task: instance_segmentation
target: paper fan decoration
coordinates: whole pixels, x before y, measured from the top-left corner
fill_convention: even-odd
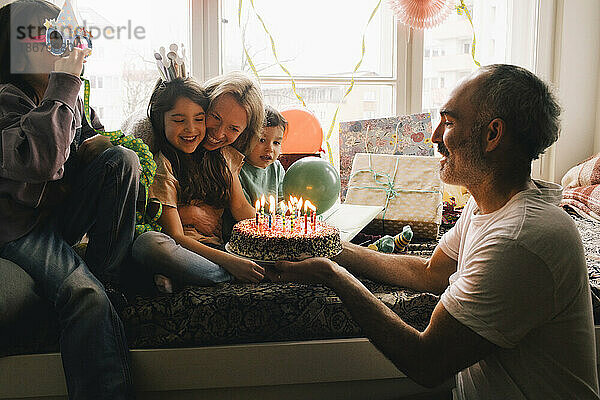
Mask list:
[[[452,4],[452,0],[389,0],[390,6],[394,12],[398,20],[404,24],[412,28],[417,29],[431,28],[441,23],[455,8]]]

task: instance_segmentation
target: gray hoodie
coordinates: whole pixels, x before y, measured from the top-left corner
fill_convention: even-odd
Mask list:
[[[51,73],[47,89],[38,106],[21,90],[12,84],[0,84],[0,247],[9,242],[25,235],[50,212],[52,208],[62,201],[66,193],[65,172],[77,168],[76,151],[79,145],[86,139],[96,134],[87,123],[83,114],[83,104],[78,95],[82,81],[76,76],[64,73]],[[104,129],[92,110],[92,123],[96,129]]]

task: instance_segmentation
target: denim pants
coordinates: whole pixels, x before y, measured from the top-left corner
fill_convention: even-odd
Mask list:
[[[32,277],[39,295],[49,300],[57,312],[60,324],[60,346],[68,391],[70,399],[133,399],[129,354],[122,322],[109,300],[100,279],[115,283],[119,277],[121,263],[130,250],[135,228],[135,206],[138,190],[140,167],[139,160],[134,152],[117,145],[105,151],[84,168],[76,172],[71,180],[72,192],[50,219],[39,224],[28,234],[3,246],[0,250],[0,256],[15,263]],[[71,248],[87,231],[89,238],[85,263]]]
[[[234,278],[222,267],[198,254],[179,245],[169,236],[163,233],[150,231],[142,234],[135,241],[132,248],[132,257],[145,268],[154,273],[162,274],[181,284],[211,285],[217,283],[230,281]]]

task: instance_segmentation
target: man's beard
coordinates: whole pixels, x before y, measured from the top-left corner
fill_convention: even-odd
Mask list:
[[[480,136],[472,133],[470,137],[458,145],[460,158],[457,165],[457,150],[451,155],[446,147],[443,143],[438,143],[438,152],[444,156],[446,160],[440,171],[440,178],[444,183],[468,187],[481,181],[482,176],[485,175],[488,168],[480,142],[476,139]]]

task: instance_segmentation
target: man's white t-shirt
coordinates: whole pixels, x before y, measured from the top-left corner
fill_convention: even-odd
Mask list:
[[[591,298],[583,247],[574,221],[557,205],[561,196],[561,186],[534,180],[537,187],[520,192],[498,211],[481,215],[475,201],[471,197],[456,225],[442,237],[439,246],[445,254],[457,261],[457,271],[450,276],[448,287],[441,297],[442,306],[457,320],[501,349],[458,373],[456,391],[460,399],[598,399],[598,382]]]

